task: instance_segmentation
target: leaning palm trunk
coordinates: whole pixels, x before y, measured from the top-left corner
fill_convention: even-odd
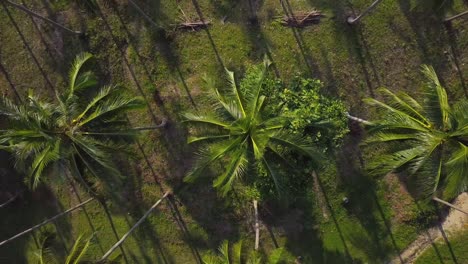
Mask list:
[[[75,31],[64,26],[39,14],[34,12],[20,4],[15,3],[8,0],[0,0],[1,1],[3,1],[11,6],[12,6],[30,15],[43,20],[53,25],[54,26],[59,28],[65,31],[69,32],[73,34],[82,34],[82,32],[80,31]]]
[[[358,16],[357,17],[349,16],[347,19],[347,23],[352,25],[353,24],[357,22],[363,17],[373,10],[382,0],[376,0],[363,12]]]
[[[132,228],[115,244],[108,250],[101,259],[101,261],[102,261],[106,260],[115,249],[120,246],[131,233],[142,223],[157,206],[170,194],[170,192],[166,192],[161,199],[160,199],[148,210]]]
[[[16,193],[16,194],[4,203],[0,205],[0,208],[2,208],[6,206],[15,200],[19,195],[19,193]]]
[[[467,212],[460,208],[455,206],[452,204],[436,197],[433,197],[432,200],[443,204],[450,207],[463,213],[468,215],[468,212]]]
[[[447,17],[449,18],[444,19],[444,22],[449,22],[456,19],[466,15],[468,14],[468,11],[464,11],[466,12],[463,12],[459,14],[455,15],[451,17]]]
[[[61,213],[56,215],[53,217],[46,220],[41,223],[34,226],[24,231],[17,234],[12,237],[1,242],[0,241],[0,246],[1,246],[15,239],[33,231],[42,226],[57,219],[58,218],[71,212],[81,207],[94,200],[94,198],[90,198],[84,202],[77,205]]]
[[[259,229],[258,212],[258,206],[257,200],[253,200],[254,209],[255,221],[255,250],[258,250],[259,246]]]

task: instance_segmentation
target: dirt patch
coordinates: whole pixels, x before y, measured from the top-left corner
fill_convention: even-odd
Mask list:
[[[398,175],[393,173],[389,173],[383,178],[389,191],[386,192],[385,197],[391,207],[394,214],[392,221],[400,224],[411,220],[414,214],[408,209],[413,203],[413,199],[405,186],[400,182]]]

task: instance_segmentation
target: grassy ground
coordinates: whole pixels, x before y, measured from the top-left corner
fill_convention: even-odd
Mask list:
[[[468,263],[468,255],[467,251],[466,240],[468,234],[466,231],[455,235],[449,239],[448,243],[444,241],[440,241],[436,243],[431,247],[426,250],[416,261],[417,264],[430,263]]]
[[[453,23],[453,35],[449,35],[443,26],[430,17],[412,13],[406,1],[385,1],[359,25],[351,27],[344,22],[346,15],[363,9],[369,1],[318,0],[288,0],[282,5],[276,0],[251,1],[258,18],[251,19],[253,12],[247,1],[219,0],[148,1],[139,3],[165,31],[152,27],[124,1],[97,1],[102,12],[92,13],[67,0],[46,2],[24,1],[27,5],[73,28],[85,31],[87,36],[82,38],[58,31],[38,20],[32,20],[25,14],[9,8],[12,18],[0,6],[0,62],[4,69],[0,75],[0,89],[9,96],[14,96],[11,85],[23,96],[29,88],[45,95],[52,95],[52,87],[59,91],[65,83],[68,66],[76,54],[86,50],[96,55],[95,66],[103,81],[125,85],[133,92],[145,97],[149,105],[149,111],[131,114],[131,121],[138,126],[159,122],[164,117],[169,119],[169,127],[164,130],[148,133],[135,148],[135,157],[121,164],[129,177],[124,186],[116,192],[121,199],[108,201],[108,209],[117,235],[121,237],[162,194],[161,188],[176,190],[175,202],[184,223],[168,203],[164,204],[122,245],[129,263],[196,263],[193,247],[200,252],[216,247],[221,240],[245,237],[251,242],[252,234],[245,216],[220,198],[204,183],[184,187],[180,181],[191,162],[192,150],[186,146],[186,130],[179,122],[181,112],[205,107],[198,100],[203,91],[203,75],[219,76],[222,64],[240,73],[248,66],[260,61],[267,52],[274,63],[275,74],[286,80],[299,72],[323,80],[327,87],[326,92],[343,99],[353,114],[368,117],[373,114],[360,101],[367,96],[379,97],[375,90],[381,86],[418,95],[421,82],[419,67],[423,62],[434,65],[447,87],[451,98],[464,96],[460,77],[455,68],[455,59],[460,60],[462,76],[468,72],[468,39],[466,20]],[[337,162],[331,161],[320,174],[326,206],[318,206],[316,194],[310,193],[303,196],[295,208],[273,210],[274,216],[263,213],[278,244],[303,257],[305,263],[381,262],[400,251],[413,240],[424,225],[417,217],[419,209],[409,196],[388,195],[402,190],[398,183],[387,179],[374,180],[363,174],[356,149],[357,138],[350,137],[343,150],[337,152]],[[79,203],[70,186],[56,180],[48,190],[27,195],[23,200],[29,202],[10,209],[1,220],[0,237],[5,239],[44,218]],[[97,230],[96,243],[89,252],[94,257],[99,256],[117,240],[104,209],[96,201],[86,206],[86,212],[80,209],[57,223],[58,228],[64,233],[67,247],[71,246],[71,239],[81,233],[89,234]],[[325,15],[320,24],[302,29],[292,29],[281,26],[277,18],[290,10],[301,11],[313,8],[321,10]],[[0,262],[31,263],[35,246],[31,235],[0,249]],[[203,18],[212,22],[208,30],[175,32],[170,29],[184,17],[191,19]],[[268,230],[263,230],[261,245],[267,251],[275,246]],[[366,149],[363,154],[365,160],[378,151]],[[346,196],[350,198],[350,204],[343,207],[341,199]],[[42,205],[43,193],[49,194],[47,206]],[[408,205],[403,209],[398,207],[402,202]],[[454,58],[452,48],[458,53]],[[190,236],[181,231],[186,229]],[[466,8],[459,4],[458,9]]]

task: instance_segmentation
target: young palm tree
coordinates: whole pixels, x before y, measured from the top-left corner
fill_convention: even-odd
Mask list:
[[[204,264],[258,264],[263,263],[268,264],[291,263],[295,259],[283,248],[278,248],[272,251],[269,255],[266,261],[255,251],[251,253],[247,259],[244,259],[242,255],[242,240],[229,247],[229,241],[223,241],[218,250],[217,254],[209,254],[202,259]]]
[[[371,123],[370,136],[365,142],[369,144],[378,143],[385,143],[392,147],[386,155],[374,156],[374,160],[370,164],[370,169],[379,174],[387,173],[391,171],[405,171],[416,184],[421,195],[426,196],[442,195],[452,197],[467,189],[468,181],[468,100],[462,100],[452,106],[448,103],[447,93],[439,81],[433,67],[423,66],[423,74],[427,77],[425,99],[422,104],[405,93],[395,94],[386,89],[381,89],[386,99],[386,103],[369,98],[366,102],[384,112],[383,119]]]
[[[61,95],[57,94],[55,102],[50,102],[40,99],[30,92],[24,104],[18,105],[6,98],[0,99],[0,116],[5,117],[8,123],[8,129],[0,131],[0,148],[11,152],[16,160],[16,166],[26,174],[26,179],[34,189],[38,185],[46,171],[58,167],[55,165],[65,165],[72,174],[84,183],[88,182],[81,177],[81,171],[86,171],[87,175],[98,178],[111,175],[118,177],[119,173],[113,164],[112,155],[118,151],[123,151],[126,143],[132,142],[137,134],[137,129],[131,129],[123,114],[130,110],[144,107],[142,99],[125,95],[122,90],[115,86],[105,86],[96,90],[97,80],[91,71],[82,72],[82,67],[92,56],[86,53],[76,58],[69,75],[69,86],[63,91]]]
[[[93,243],[93,239],[94,235],[89,237],[90,238],[85,239],[82,234],[76,239],[70,251],[67,255],[60,254],[60,252],[56,250],[57,242],[55,238],[55,234],[49,231],[41,231],[39,237],[39,249],[33,254],[37,257],[38,264],[81,264],[88,263],[86,264],[99,263],[103,264],[105,263],[109,264],[113,263],[117,263],[121,255],[119,255],[115,258],[111,260],[101,261],[93,261],[87,259],[87,253],[90,247]]]
[[[185,181],[190,182],[201,175],[211,165],[218,162],[224,163],[224,172],[214,180],[213,186],[220,189],[223,195],[227,194],[233,186],[233,182],[247,176],[252,180],[256,177],[258,167],[262,167],[273,180],[279,193],[281,189],[281,185],[271,158],[280,158],[284,160],[285,151],[292,150],[309,157],[313,159],[319,156],[312,145],[300,135],[291,134],[284,130],[290,120],[278,113],[270,113],[265,106],[267,98],[261,94],[262,84],[266,76],[270,63],[266,60],[261,72],[250,87],[240,87],[236,84],[233,72],[226,70],[229,83],[229,87],[220,92],[210,81],[212,91],[211,95],[213,100],[212,112],[207,114],[201,114],[185,113],[186,121],[199,127],[208,128],[197,135],[189,138],[189,143],[201,142],[206,144],[200,149],[198,158],[193,168],[186,177]]]

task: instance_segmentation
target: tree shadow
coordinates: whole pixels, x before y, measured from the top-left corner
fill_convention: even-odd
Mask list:
[[[204,29],[203,29],[206,33],[208,37],[210,43],[215,54],[217,60],[221,67],[221,68],[225,68],[225,65],[219,54],[218,50],[213,40],[212,36],[208,27],[204,27]],[[200,7],[197,0],[192,0],[193,5],[199,17],[200,21],[202,21],[204,24],[206,21]]]
[[[250,42],[253,48],[252,52],[249,54],[257,61],[264,59],[265,54],[272,63],[272,68],[277,78],[281,78],[279,71],[274,61],[271,50],[274,44],[271,41],[264,33],[261,27],[265,21],[261,21],[257,14],[258,10],[262,7],[264,0],[227,1],[222,4],[218,1],[211,1],[215,9],[215,13],[223,17],[223,23],[226,21],[232,21],[235,23],[239,24]]]
[[[32,49],[26,40],[26,39],[12,15],[5,3],[2,0],[1,4],[7,15],[11,23],[17,32],[24,46],[30,55],[34,62],[44,79],[50,91],[53,95],[55,93],[55,89],[54,86],[47,75],[36,56],[32,50]]]
[[[192,106],[196,107],[195,102],[186,83],[179,66],[179,60],[171,45],[171,41],[167,36],[166,31],[161,27],[156,28],[155,26],[147,21],[141,21],[141,17],[135,16],[138,22],[146,24],[149,30],[156,47],[151,49],[153,57],[156,50],[158,50],[174,75],[174,72],[182,84],[182,85]],[[135,37],[135,34],[132,34],[126,25],[127,17],[132,17],[131,7],[126,9],[125,18],[120,9],[119,11],[118,5],[113,1],[112,9],[119,19],[123,30],[124,30],[129,40],[130,45],[132,45],[134,50],[147,77],[154,86],[156,82],[146,64],[146,60],[140,53],[138,49],[138,41]],[[164,108],[164,102],[158,89],[155,89],[154,98],[157,104],[162,108],[165,115],[169,117],[169,113]],[[151,2],[149,9],[151,10],[160,10],[159,1]],[[163,13],[159,11],[157,17],[166,17]],[[138,25],[137,28],[141,28]]]
[[[333,15],[330,18],[337,34],[337,37],[342,38],[343,45],[347,47],[349,53],[352,57],[354,61],[357,61],[363,76],[370,96],[375,97],[374,89],[382,84],[373,58],[370,52],[370,47],[363,33],[363,24],[350,25],[346,23],[346,18],[350,15],[355,13],[352,4],[348,1],[332,0],[328,1],[324,0],[309,0],[310,4],[322,9],[327,9],[331,10]],[[373,85],[373,80],[377,84]],[[353,67],[353,64],[348,67]]]
[[[468,89],[464,78],[462,68],[461,70],[460,57],[460,51],[457,42],[457,32],[458,31],[453,28],[453,24],[450,22],[444,24],[448,35],[449,43],[451,50],[453,58],[453,61],[455,65],[456,71],[460,80],[460,83],[463,89],[466,98],[468,98]]]
[[[446,61],[440,58],[444,58],[444,54],[443,45],[433,45],[436,43],[447,43],[447,38],[441,21],[434,16],[412,10],[410,1],[399,0],[400,9],[408,21],[410,27],[416,37],[416,41],[418,46],[421,51],[421,56],[420,58],[423,63],[433,65],[437,72],[442,72],[446,66]]]
[[[366,254],[368,258],[384,262],[393,254],[399,257],[400,262],[403,263],[400,253],[401,251],[397,244],[391,229],[391,226],[377,195],[375,181],[363,173],[364,163],[359,147],[360,142],[362,138],[362,131],[355,131],[352,121],[350,125],[352,133],[346,137],[342,148],[337,155],[336,164],[338,171],[338,175],[342,182],[343,187],[347,195],[347,200],[343,204],[348,214],[353,215],[359,222],[366,233],[361,233],[351,230],[348,236],[351,244],[362,252]]]
[[[268,230],[274,228],[279,235],[286,238],[285,247],[303,263],[361,263],[359,260],[351,258],[345,241],[342,235],[342,231],[332,210],[330,210],[333,220],[344,246],[344,252],[337,250],[328,250],[323,243],[323,238],[321,232],[318,227],[319,221],[315,218],[310,205],[311,201],[307,197],[302,197],[292,206],[286,208],[271,201],[264,205],[261,211],[261,220],[269,227]],[[276,247],[277,244],[276,239],[271,230],[269,232]]]
[[[0,71],[4,76],[6,80],[9,85],[10,89],[13,93],[15,95],[15,99],[18,103],[22,103],[22,100],[20,95],[10,76],[10,75],[6,69],[4,68],[1,57],[2,57],[1,52],[0,54]],[[8,95],[7,93],[6,96]],[[5,94],[4,95],[5,97]]]
[[[0,229],[0,240],[4,240],[13,236],[41,222],[66,210],[58,203],[53,191],[43,184],[38,186],[36,190],[32,191],[22,184],[21,180],[22,176],[18,175],[8,162],[10,160],[3,151],[0,155],[0,180],[1,182],[0,193],[6,190],[11,191],[11,187],[15,189],[20,188],[23,190],[21,196],[6,207],[2,208],[2,216],[0,219],[0,223],[3,228]],[[15,260],[15,263],[27,263],[27,252],[34,250],[29,237],[31,235],[35,241],[36,248],[39,244],[33,231],[6,244],[0,247],[0,262],[11,263]],[[55,232],[60,234],[64,248],[58,249],[62,255],[67,251],[66,244],[71,238],[71,225],[66,216],[62,217],[47,224],[46,227],[52,228]]]
[[[318,65],[313,58],[309,49],[305,43],[303,39],[301,29],[295,28],[296,27],[291,27],[294,37],[299,48],[302,56],[304,60],[306,66],[310,74],[314,78],[321,79],[322,75],[318,66]],[[289,0],[282,0],[280,1],[284,14],[287,16],[294,19],[294,12],[290,4]]]

